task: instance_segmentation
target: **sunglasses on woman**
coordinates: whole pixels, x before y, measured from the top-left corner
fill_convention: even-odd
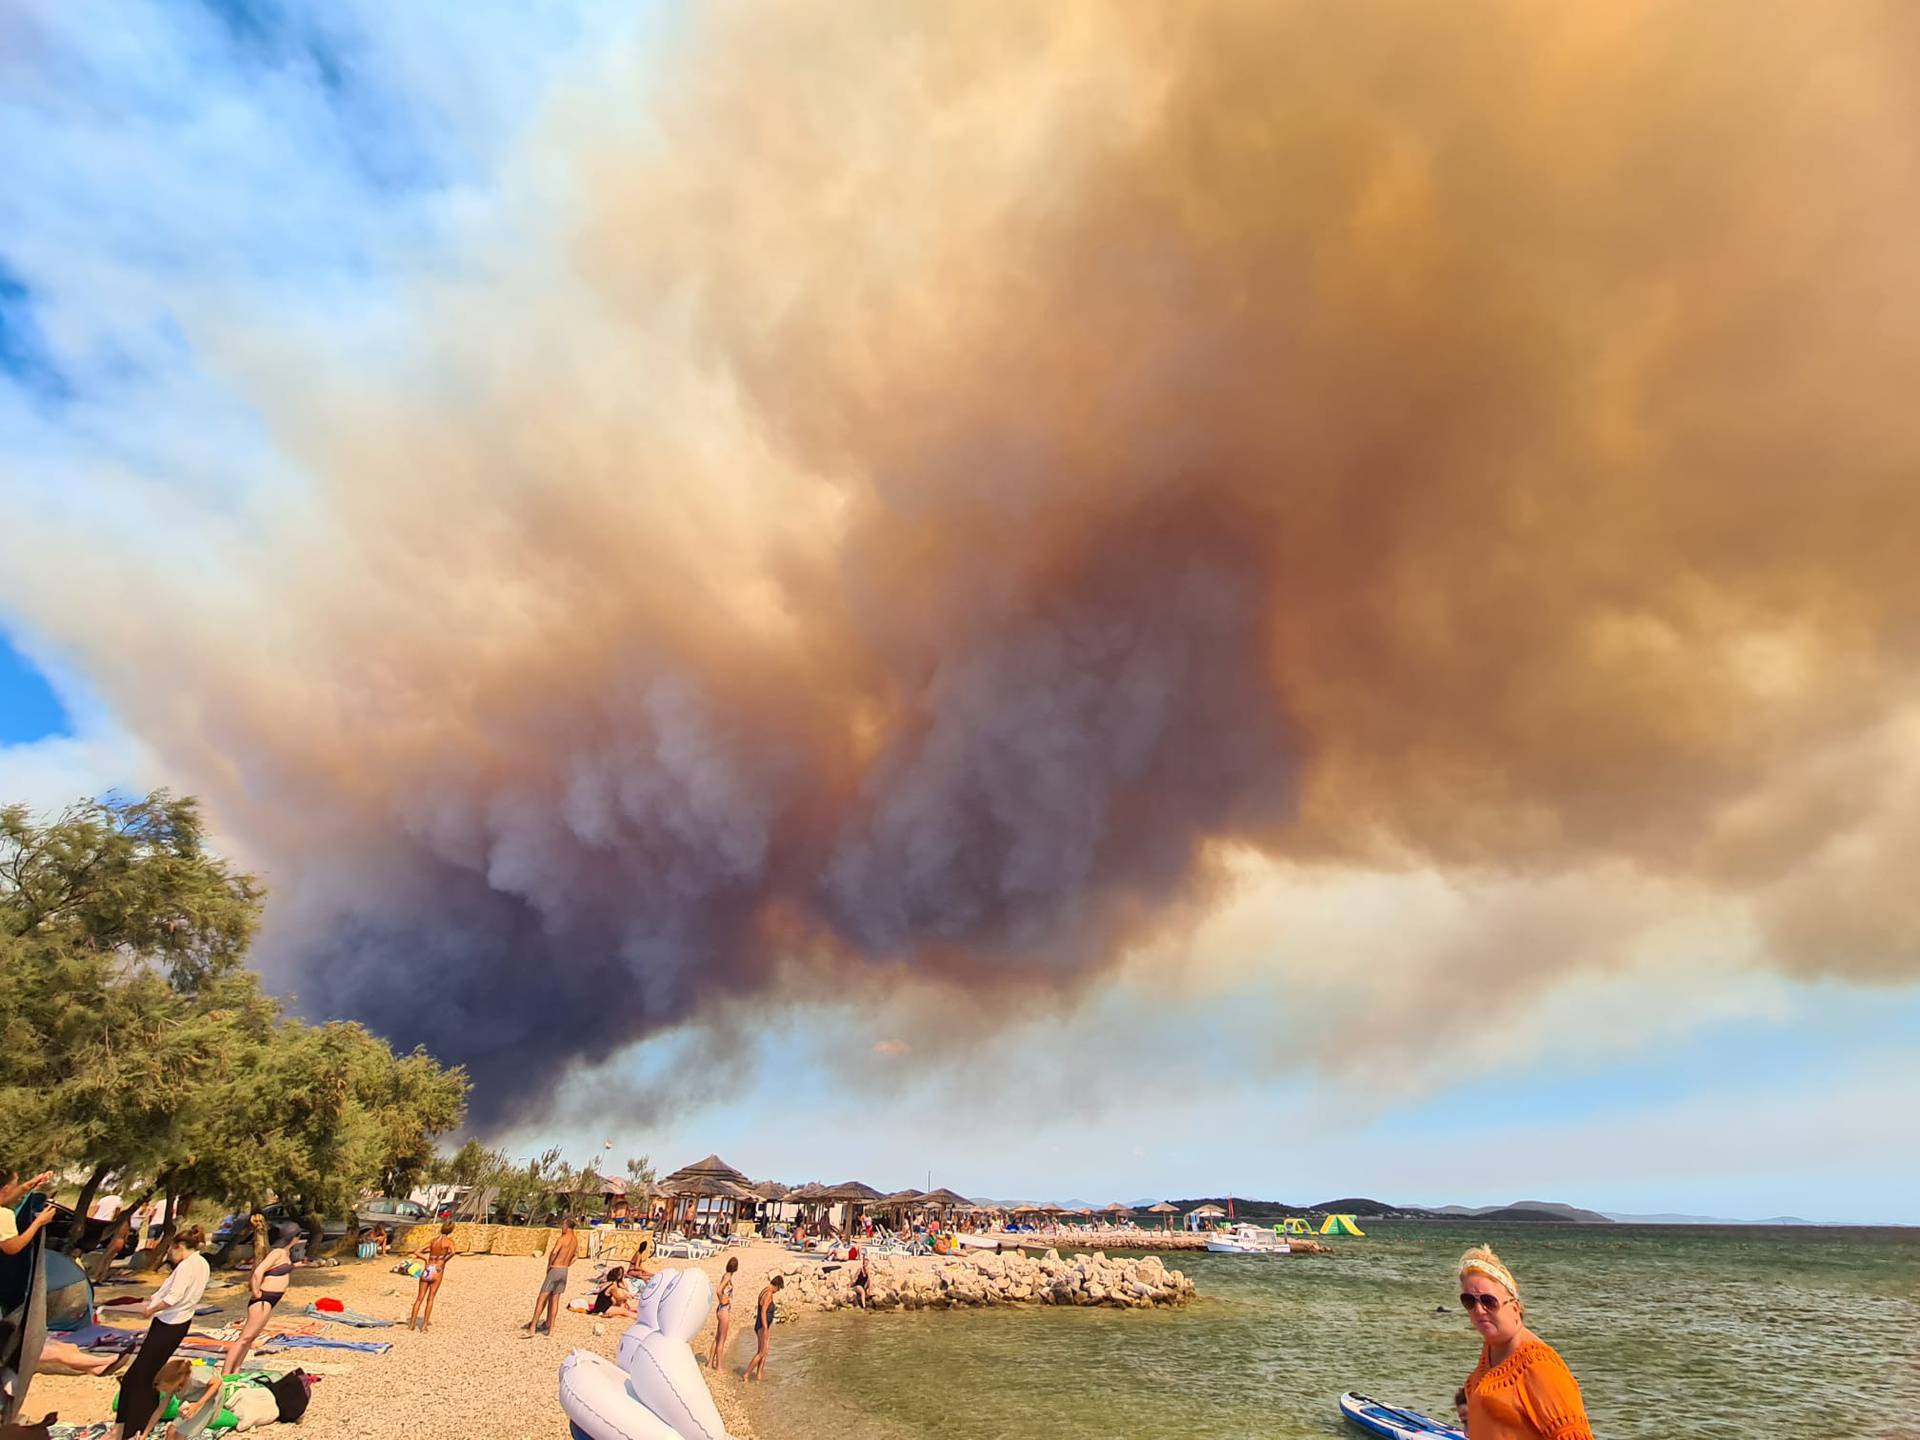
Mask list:
[[[1497,1310],[1503,1302],[1503,1297],[1488,1293],[1484,1294],[1463,1293],[1459,1297],[1463,1309],[1471,1313],[1477,1305],[1489,1312]]]

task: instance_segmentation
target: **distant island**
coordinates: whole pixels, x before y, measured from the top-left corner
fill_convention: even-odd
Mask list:
[[[1183,1212],[1210,1203],[1227,1209],[1230,1197],[1234,1215],[1252,1220],[1304,1215],[1346,1214],[1361,1218],[1422,1221],[1476,1219],[1502,1223],[1555,1223],[1612,1224],[1614,1217],[1558,1202],[1521,1200],[1505,1205],[1474,1207],[1451,1205],[1437,1208],[1394,1204],[1367,1197],[1343,1197],[1310,1204],[1296,1204],[1252,1197],[1207,1196],[1173,1200]]]
[[[1367,1197],[1350,1196],[1305,1205],[1255,1197],[1215,1195],[1171,1200],[1183,1213],[1208,1203],[1232,1210],[1236,1217],[1258,1221],[1294,1216],[1352,1215],[1361,1218],[1435,1222],[1477,1220],[1493,1223],[1684,1225],[1814,1226],[1826,1223],[1795,1216],[1774,1216],[1761,1219],[1745,1219],[1682,1213],[1604,1213],[1561,1202],[1521,1199],[1502,1205],[1477,1206],[1447,1205],[1435,1207],[1394,1204]],[[1144,1210],[1154,1201],[1135,1201],[1135,1210]],[[1084,1202],[1068,1201],[1065,1208],[1080,1209]]]

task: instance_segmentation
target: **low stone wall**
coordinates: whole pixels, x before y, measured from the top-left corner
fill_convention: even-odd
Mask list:
[[[1052,1249],[1042,1255],[973,1253],[949,1257],[875,1256],[871,1261],[870,1308],[899,1309],[948,1308],[1015,1304],[1096,1305],[1143,1309],[1184,1303],[1195,1294],[1194,1283],[1178,1270],[1169,1270],[1159,1256],[1111,1258],[1101,1251],[1064,1258]],[[832,1310],[853,1305],[853,1279],[859,1268],[858,1262],[841,1264],[829,1272],[804,1270],[790,1277],[781,1301],[801,1309]]]
[[[1079,1247],[1097,1247],[1107,1250],[1127,1249],[1200,1252],[1205,1250],[1208,1237],[1203,1232],[1118,1231],[1095,1231],[1083,1237],[1067,1232],[995,1234],[991,1237],[1010,1247],[1019,1246],[1026,1249],[1042,1249],[1062,1246]],[[1308,1236],[1284,1236],[1295,1254],[1330,1253],[1327,1245]]]
[[[559,1233],[558,1227],[535,1227],[456,1222],[452,1238],[458,1253],[524,1256],[546,1254]],[[599,1228],[598,1259],[620,1261],[630,1261],[642,1242],[652,1239],[651,1230],[631,1228]],[[425,1249],[439,1231],[440,1221],[395,1227],[389,1244],[391,1252],[403,1256]],[[581,1227],[581,1256],[589,1254],[591,1230]]]

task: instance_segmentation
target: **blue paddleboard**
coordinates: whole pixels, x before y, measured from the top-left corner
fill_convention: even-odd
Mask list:
[[[1411,1409],[1386,1405],[1358,1392],[1348,1392],[1339,1398],[1339,1409],[1347,1420],[1370,1434],[1393,1440],[1450,1440],[1465,1440],[1464,1432]]]

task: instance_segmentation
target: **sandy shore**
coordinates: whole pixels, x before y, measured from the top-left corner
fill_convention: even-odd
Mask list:
[[[300,1366],[321,1377],[300,1431],[316,1440],[557,1440],[568,1432],[557,1398],[558,1368],[576,1345],[612,1357],[627,1320],[600,1320],[563,1310],[555,1335],[528,1338],[522,1330],[547,1265],[541,1256],[480,1254],[456,1256],[438,1297],[432,1331],[416,1334],[403,1327],[417,1286],[383,1260],[298,1270],[279,1316],[303,1322],[306,1303],[326,1295],[361,1313],[402,1322],[389,1329],[362,1330],[330,1323],[318,1332],[335,1339],[389,1341],[393,1348],[383,1356],[305,1347],[283,1350],[263,1360],[275,1372]],[[706,1376],[723,1419],[737,1440],[753,1440],[744,1400],[742,1371],[753,1350],[752,1317],[756,1295],[773,1272],[793,1277],[779,1299],[783,1320],[844,1301],[834,1287],[852,1274],[844,1265],[831,1280],[800,1285],[797,1276],[820,1273],[825,1262],[764,1241],[696,1262],[665,1262],[667,1267],[701,1268],[717,1282],[728,1257],[738,1257],[734,1330],[724,1364]],[[52,1409],[67,1421],[105,1420],[118,1383],[110,1378],[43,1375],[34,1380],[26,1411],[35,1418]],[[935,1282],[957,1262],[929,1257],[891,1257],[875,1266],[881,1289],[904,1286],[917,1273]],[[238,1319],[244,1297],[244,1277],[220,1276],[208,1291],[207,1302],[221,1304],[220,1314],[203,1317],[199,1328],[212,1331]],[[595,1264],[584,1259],[574,1265],[569,1297],[590,1294]],[[149,1293],[158,1276],[145,1283],[114,1280],[100,1291],[101,1297]],[[711,1317],[692,1347],[703,1363],[713,1335]],[[778,1370],[779,1335],[775,1332],[773,1370]],[[966,1303],[997,1303],[984,1293]]]
[[[336,1338],[388,1340],[394,1348],[384,1355],[302,1348],[265,1357],[275,1372],[301,1366],[322,1377],[299,1432],[316,1440],[556,1440],[568,1432],[557,1398],[558,1365],[575,1345],[611,1356],[626,1320],[605,1321],[563,1311],[554,1336],[528,1339],[520,1328],[528,1318],[546,1264],[541,1257],[475,1255],[455,1258],[438,1297],[432,1331],[412,1334],[403,1327],[366,1331],[330,1324],[321,1332]],[[416,1282],[391,1272],[384,1260],[297,1271],[281,1314],[298,1317],[310,1300],[329,1295],[361,1313],[405,1322]],[[742,1407],[741,1373],[752,1352],[752,1299],[774,1269],[793,1270],[796,1256],[768,1243],[732,1251],[741,1258],[734,1337],[721,1371],[708,1379],[731,1434],[749,1440],[753,1433]],[[35,1418],[53,1409],[66,1421],[106,1420],[116,1380],[42,1374],[33,1381],[26,1410]],[[222,1313],[200,1321],[208,1330],[234,1320],[245,1296],[241,1285],[217,1279],[206,1302],[222,1302]],[[583,1260],[574,1266],[569,1296],[589,1294],[593,1265]],[[152,1285],[114,1281],[100,1291],[102,1298],[150,1291]],[[694,1351],[703,1357],[712,1337],[710,1320]],[[717,1278],[725,1256],[698,1264]]]

